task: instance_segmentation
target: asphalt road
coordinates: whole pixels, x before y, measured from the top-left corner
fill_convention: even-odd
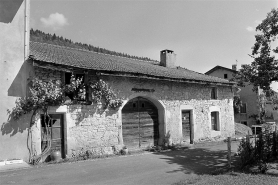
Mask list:
[[[227,164],[226,156],[227,156],[226,148],[227,148],[226,144],[214,146],[200,147],[193,149],[185,149],[181,150],[156,153],[149,153],[147,152],[143,154],[115,157],[104,159],[82,161],[80,162],[46,165],[31,168],[0,173],[0,184],[24,184],[28,185],[35,184],[41,184],[46,185],[55,184],[82,184],[105,185],[155,185],[172,184],[187,178],[192,178],[192,176],[202,174],[215,174],[224,169]],[[237,143],[232,143],[232,150],[236,152]]]

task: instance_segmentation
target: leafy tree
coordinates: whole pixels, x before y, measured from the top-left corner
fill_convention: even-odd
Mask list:
[[[278,33],[278,9],[272,9],[267,15],[265,19],[256,27],[256,31],[259,33],[255,35],[256,42],[252,48],[252,55],[248,55],[254,59],[251,64],[243,65],[242,67],[235,76],[234,80],[236,81],[239,86],[244,87],[246,84],[253,85],[253,90],[258,92],[258,87],[263,90],[263,95],[267,98],[263,100],[266,100],[274,105],[274,109],[278,109],[278,100],[277,95],[270,86],[274,82],[278,82],[278,62],[276,58],[278,53],[278,46],[274,46],[276,42]],[[264,121],[265,112],[263,104],[266,103],[259,100],[260,111],[259,115],[260,119]],[[259,99],[263,99],[260,96]],[[273,45],[275,48],[272,49]]]
[[[260,31],[256,36],[255,34],[256,41],[252,49],[252,55],[249,55],[255,60],[249,65],[244,65],[239,71],[236,76],[237,81],[238,81],[240,86],[244,86],[246,82],[253,85],[255,88],[259,87],[266,92],[272,94],[270,86],[272,82],[278,81],[278,62],[275,58],[278,52],[278,47],[271,49],[277,38],[278,32],[278,9],[272,9],[267,15],[267,17],[256,27],[256,31]]]

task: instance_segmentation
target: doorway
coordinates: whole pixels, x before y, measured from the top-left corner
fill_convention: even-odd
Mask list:
[[[41,151],[43,152],[47,147],[47,141],[51,139],[51,143],[50,150],[43,156],[42,157],[42,162],[46,162],[50,161],[50,155],[52,151],[60,151],[61,153],[61,157],[65,159],[65,145],[65,135],[64,128],[65,128],[63,120],[63,114],[50,114],[49,117],[44,118],[46,117],[43,115],[41,115]],[[47,136],[47,132],[48,130],[48,134]]]
[[[123,107],[122,112],[122,127],[123,139],[124,145],[130,148],[145,148],[149,146],[154,146],[158,145],[159,133],[158,110],[154,104],[150,101],[142,97],[138,97],[131,100]]]
[[[193,123],[192,116],[192,110],[182,110],[182,140],[183,143],[188,143],[193,144],[193,130],[192,128],[193,126],[192,121]]]

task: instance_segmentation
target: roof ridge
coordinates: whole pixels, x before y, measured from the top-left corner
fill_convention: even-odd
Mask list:
[[[155,64],[159,64],[159,62],[157,62],[149,60],[143,60],[131,58],[120,56],[114,55],[103,53],[92,51],[87,50],[83,49],[70,47],[66,46],[57,45],[48,43],[34,41],[30,41],[30,42],[42,44],[49,45],[56,47],[65,48],[73,50],[77,50],[87,52],[99,54],[111,56],[116,57],[122,58],[129,59],[142,62]]]

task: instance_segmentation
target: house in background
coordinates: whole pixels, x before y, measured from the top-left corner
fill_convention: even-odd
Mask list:
[[[0,160],[12,158],[23,159],[27,162],[31,155],[27,147],[32,148],[36,155],[40,155],[47,145],[45,135],[46,126],[43,115],[37,115],[37,121],[29,130],[30,120],[30,115],[25,115],[16,121],[7,115],[7,109],[12,109],[15,105],[16,98],[27,96],[27,78],[37,77],[43,80],[58,80],[65,84],[69,83],[72,74],[76,77],[82,77],[84,85],[102,80],[112,89],[117,97],[123,100],[123,104],[117,108],[108,108],[104,109],[102,104],[91,102],[91,89],[87,87],[85,104],[69,104],[56,107],[50,107],[48,111],[51,117],[49,128],[51,133],[51,150],[60,150],[63,157],[72,157],[80,155],[87,151],[95,155],[112,154],[116,149],[124,145],[131,149],[148,147],[156,145],[173,144],[191,144],[195,142],[210,140],[218,140],[235,135],[233,109],[233,98],[232,83],[227,80],[198,73],[185,69],[175,67],[176,54],[170,50],[164,50],[159,53],[161,59],[159,63],[138,60],[48,44],[33,42],[29,42],[29,1],[25,0],[20,3],[13,17],[0,23],[0,44],[1,48],[0,63],[1,100],[0,115],[1,132],[0,137]],[[49,152],[41,160],[47,160]],[[29,138],[28,130],[31,131],[32,138]]]
[[[254,115],[258,115],[259,111],[258,103],[258,96],[260,92],[260,90],[259,89],[257,93],[253,91],[253,86],[251,85],[247,85],[244,87],[240,87],[240,89],[239,93],[242,103],[240,110],[236,111],[235,112],[234,118],[235,122],[244,124],[250,126],[257,124],[255,119],[251,116]],[[237,65],[232,65],[232,69],[220,66],[216,66],[210,70],[205,73],[207,75],[213,76],[229,80],[236,74],[237,70]],[[278,116],[277,111],[274,111],[271,105],[267,103],[266,110],[266,121],[273,122],[278,122]]]

